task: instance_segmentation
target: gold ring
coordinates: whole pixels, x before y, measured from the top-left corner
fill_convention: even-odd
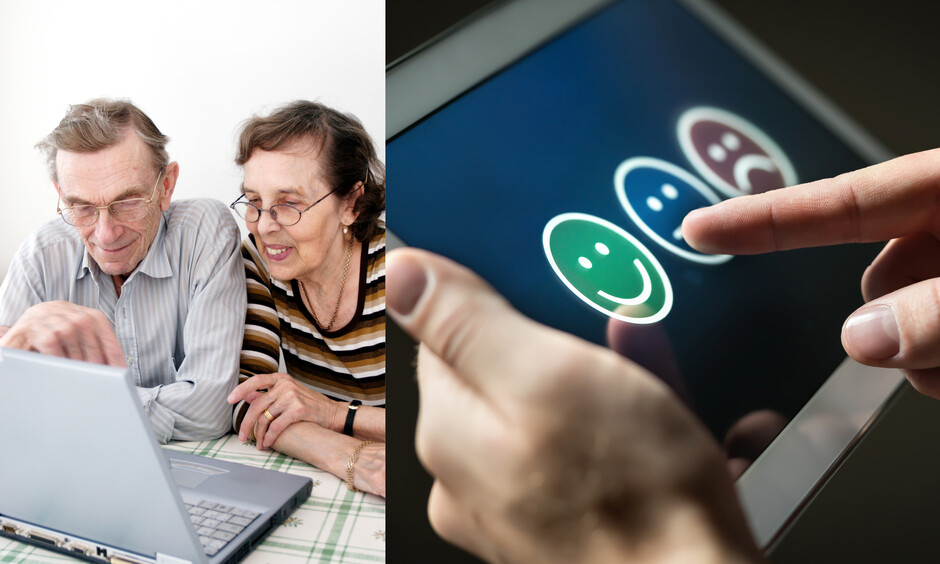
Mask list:
[[[272,422],[275,418],[266,408],[263,412],[263,415],[267,418],[269,422]]]

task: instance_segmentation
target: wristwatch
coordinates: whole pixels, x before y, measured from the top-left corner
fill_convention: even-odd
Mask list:
[[[353,425],[356,413],[358,409],[361,404],[361,400],[352,400],[349,405],[346,418],[343,432],[344,434],[353,437]]]

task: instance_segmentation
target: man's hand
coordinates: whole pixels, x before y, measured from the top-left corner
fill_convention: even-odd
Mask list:
[[[56,356],[121,367],[126,366],[123,350],[106,316],[100,311],[62,301],[41,303],[29,308],[0,339],[0,346],[32,351]]]
[[[940,149],[900,157],[884,163],[829,179],[731,200],[690,213],[683,223],[683,235],[690,245],[703,252],[729,254],[750,254],[804,247],[892,239],[863,274],[862,293],[867,303],[848,318],[842,331],[842,343],[847,353],[862,364],[903,369],[911,384],[922,393],[940,399]]]
[[[665,385],[638,366],[609,350],[537,324],[518,313],[473,273],[445,259],[408,248],[388,253],[387,305],[398,323],[421,343],[418,367],[420,406],[416,444],[420,460],[436,478],[429,502],[430,523],[448,541],[493,562],[638,562],[672,558],[676,561],[715,562],[756,561],[761,557],[749,534],[722,456],[715,442]]]
[[[308,421],[335,432],[342,432],[345,412],[338,409],[341,403],[331,400],[324,395],[313,390],[284,373],[255,375],[237,386],[228,397],[228,402],[235,404],[243,399],[250,404],[239,430],[239,439],[244,442],[253,431],[259,449],[267,448],[273,445],[281,433],[294,422]],[[273,418],[270,422],[264,414],[266,410]]]

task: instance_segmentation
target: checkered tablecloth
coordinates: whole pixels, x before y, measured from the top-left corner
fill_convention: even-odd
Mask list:
[[[228,435],[214,441],[173,443],[165,448],[310,477],[313,481],[313,489],[310,498],[266,538],[243,562],[250,564],[372,563],[385,561],[385,501],[380,497],[369,494],[350,492],[343,481],[329,473],[273,451],[260,451],[255,447],[238,441],[237,435]],[[78,562],[70,557],[0,537],[0,563],[47,563]]]

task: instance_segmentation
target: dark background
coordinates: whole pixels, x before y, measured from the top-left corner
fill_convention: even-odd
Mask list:
[[[931,2],[904,0],[887,3],[835,1],[815,2],[719,0],[715,1],[788,64],[897,154],[940,147],[940,46],[935,9]],[[940,404],[907,390],[868,434],[770,550],[773,562],[903,562],[938,561],[940,549],[934,541],[940,518]],[[391,323],[388,330],[390,390],[389,476],[388,553],[389,562],[474,562],[478,561],[436,538],[427,523],[425,508],[430,480],[417,463],[413,449],[413,434],[418,392],[413,378],[413,344]],[[449,3],[423,0],[398,0],[387,4],[387,62],[392,62],[490,2],[466,0]]]

